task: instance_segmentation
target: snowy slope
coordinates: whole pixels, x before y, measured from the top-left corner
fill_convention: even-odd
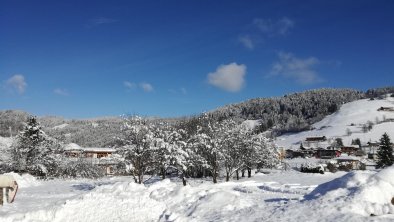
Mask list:
[[[381,107],[394,107],[394,98],[388,97],[386,99],[380,100],[369,100],[367,99],[359,100],[342,105],[340,109],[333,114],[328,116],[321,121],[313,125],[314,130],[301,132],[300,133],[283,135],[277,138],[277,144],[286,148],[297,148],[301,145],[299,143],[307,137],[320,136],[325,136],[328,138],[342,138],[345,145],[350,145],[352,139],[359,138],[364,144],[370,141],[374,142],[379,140],[383,133],[387,132],[390,137],[394,141],[394,122],[381,122],[385,119],[394,119],[394,112],[384,111],[377,111]],[[368,120],[374,123],[372,130],[366,133],[363,133],[362,128],[363,124],[367,124]],[[347,129],[351,130],[351,135],[347,136]]]

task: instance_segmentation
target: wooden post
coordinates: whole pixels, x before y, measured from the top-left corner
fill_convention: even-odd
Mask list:
[[[4,193],[3,192],[3,188],[0,188],[0,206],[4,205],[3,204],[3,199]]]

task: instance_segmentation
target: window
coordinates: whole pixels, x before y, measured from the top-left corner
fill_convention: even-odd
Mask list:
[[[97,153],[97,158],[101,158],[109,156],[108,155],[108,153]]]

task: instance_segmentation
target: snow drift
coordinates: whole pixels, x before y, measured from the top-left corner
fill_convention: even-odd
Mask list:
[[[286,220],[292,215],[295,221],[305,220],[314,221],[368,221],[372,220],[372,216],[377,216],[373,220],[384,220],[384,216],[390,214],[394,214],[394,205],[390,202],[394,196],[394,165],[379,172],[367,171],[357,171],[351,172],[341,177],[320,185],[313,190],[310,194],[306,195],[302,201],[283,207],[281,210],[282,215],[276,214],[280,220]],[[315,215],[319,215],[318,219]]]
[[[4,175],[9,175],[13,177],[16,181],[17,182],[19,187],[22,188],[30,187],[32,186],[36,186],[40,184],[40,181],[39,181],[33,176],[29,174],[27,174],[19,175],[18,173],[10,172],[11,173],[7,173]]]
[[[391,202],[392,198],[394,198],[394,165],[375,174],[364,172],[352,172],[342,177],[318,186],[315,190],[305,197],[307,199],[320,199],[320,201],[331,202],[335,202],[335,207],[342,207],[353,213],[365,216],[374,215],[394,214],[394,206]]]

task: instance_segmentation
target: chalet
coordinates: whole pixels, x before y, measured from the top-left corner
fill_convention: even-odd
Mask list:
[[[325,159],[331,159],[337,157],[339,157],[341,154],[341,152],[337,150],[327,149],[320,149],[316,150],[315,156],[316,158]]]
[[[347,153],[349,155],[354,155],[358,150],[359,152],[359,147],[357,146],[344,146],[342,147],[341,148],[341,152],[343,153]]]
[[[364,168],[366,166],[362,163],[361,162],[359,157],[349,156],[342,156],[335,158],[340,167],[338,168],[340,169],[342,165],[343,169],[354,170],[359,170]]]
[[[355,151],[354,155],[358,157],[362,157],[366,155],[366,152],[364,150],[358,149],[360,150]]]
[[[288,149],[290,150],[286,150],[286,158],[299,158],[297,157],[305,158],[305,155],[303,151],[301,150],[292,150]]]
[[[326,149],[331,145],[332,141],[331,141],[324,136],[319,136],[315,137],[306,137],[304,141],[302,141],[302,145],[306,148],[310,148],[315,149],[323,148]]]
[[[87,160],[91,162],[92,164],[100,166],[107,175],[113,174],[113,166],[117,164],[116,163],[115,161],[111,160],[111,156],[116,152],[116,150],[111,148],[89,148],[81,147],[78,145],[73,143],[69,143],[64,149],[64,153],[67,157],[72,158],[82,158]]]

